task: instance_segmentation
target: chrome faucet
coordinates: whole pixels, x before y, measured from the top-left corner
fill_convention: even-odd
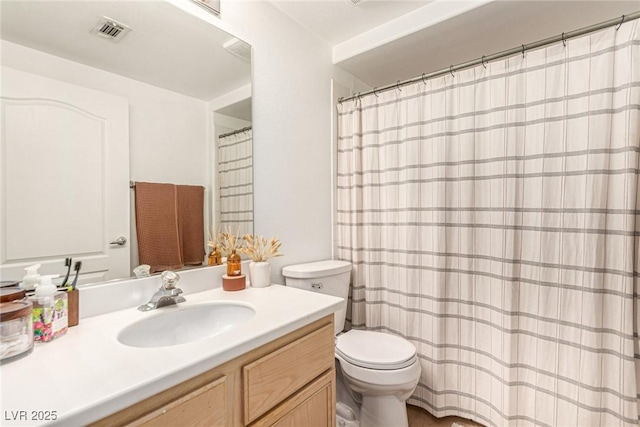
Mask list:
[[[138,307],[138,310],[143,311],[148,311],[169,305],[173,305],[187,301],[184,297],[179,294],[183,293],[182,289],[174,287],[180,278],[178,274],[168,270],[161,273],[162,285],[159,290],[154,294],[149,302]]]

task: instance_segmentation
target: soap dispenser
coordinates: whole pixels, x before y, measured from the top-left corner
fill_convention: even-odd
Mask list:
[[[26,291],[33,291],[40,282],[40,277],[42,277],[38,274],[38,270],[42,264],[37,264],[25,268],[26,274],[22,280],[21,287]]]
[[[66,292],[58,291],[52,280],[58,275],[46,275],[41,277],[40,284],[36,287],[35,294],[31,299],[33,306],[33,320],[34,342],[39,343],[48,342],[65,334],[68,329],[68,297]]]

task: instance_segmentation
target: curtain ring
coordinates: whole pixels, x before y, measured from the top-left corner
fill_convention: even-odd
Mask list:
[[[621,26],[624,22],[625,19],[625,15],[622,15],[621,20],[621,21],[618,25],[615,30],[618,31]]]
[[[562,36],[562,38],[563,46],[566,47],[566,41],[565,34],[563,31]]]
[[[523,43],[522,48],[522,56],[524,60],[525,57],[525,46]]]
[[[454,77],[455,79],[455,76],[453,72],[453,65],[451,65],[450,68],[450,72],[453,78]]]
[[[377,87],[374,87],[373,92],[376,97],[378,97],[378,95],[376,91],[377,91]]]
[[[396,86],[397,90],[401,92],[402,90],[400,87],[400,82],[398,79],[397,84]]]
[[[485,63],[485,56],[482,56],[482,60],[481,61],[484,68],[486,69],[487,67]]]
[[[340,97],[338,100],[338,103],[341,104],[342,104],[344,97]]]
[[[423,72],[422,76],[422,80],[426,87],[427,84],[425,80],[425,75]]]
[[[358,92],[355,96],[354,94],[353,102],[354,100],[354,105],[358,105],[357,104],[360,99],[360,92]]]

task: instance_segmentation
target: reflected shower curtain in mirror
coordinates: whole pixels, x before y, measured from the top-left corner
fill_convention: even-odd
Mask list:
[[[229,226],[234,234],[239,229],[239,235],[253,234],[253,188],[252,129],[218,139],[218,169],[220,214],[218,223],[223,231]]]
[[[640,39],[637,21],[569,41],[476,67],[339,105],[337,204],[338,258],[353,262],[352,327],[383,331],[404,336],[416,345],[423,374],[409,403],[421,406],[437,416],[458,415],[489,425],[536,425],[553,426],[638,425],[639,370],[638,311],[640,208],[639,166],[640,146]]]

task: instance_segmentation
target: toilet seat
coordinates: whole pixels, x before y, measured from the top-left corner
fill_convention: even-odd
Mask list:
[[[379,370],[395,370],[405,368],[413,364],[417,359],[415,346],[405,339],[391,334],[378,332],[358,330],[352,330],[340,335],[336,339],[336,354],[350,364],[363,368]]]

